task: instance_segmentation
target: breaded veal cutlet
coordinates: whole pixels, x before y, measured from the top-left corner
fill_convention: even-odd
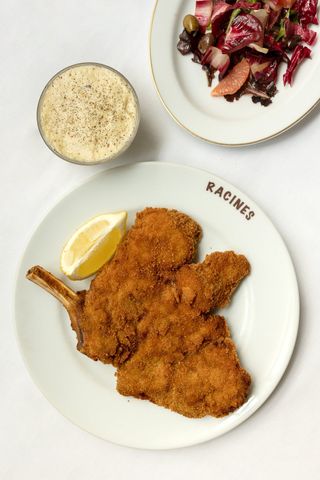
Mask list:
[[[216,309],[227,305],[240,282],[251,270],[246,258],[233,252],[215,252],[208,255],[202,263],[194,263],[201,234],[201,227],[185,213],[161,208],[147,208],[137,214],[135,223],[119,246],[114,256],[100,271],[92,281],[88,291],[75,292],[40,266],[35,266],[28,271],[27,277],[57,297],[67,309],[78,340],[77,349],[92,359],[113,364],[117,369],[117,389],[122,394],[148,400],[189,417],[224,416],[238,408],[246,401],[251,383],[250,375],[241,367],[235,346],[224,318],[215,314]]]

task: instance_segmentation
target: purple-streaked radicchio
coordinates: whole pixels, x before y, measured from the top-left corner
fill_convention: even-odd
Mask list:
[[[269,52],[273,52],[278,54],[280,56],[286,61],[288,59],[287,55],[285,51],[286,46],[283,42],[279,41],[278,42],[272,34],[266,34],[264,37],[264,45],[268,48]]]
[[[262,105],[267,106],[271,103],[271,99],[277,92],[276,84],[277,80],[279,64],[281,60],[281,57],[268,55],[260,55],[248,52],[247,51],[246,58],[250,65],[251,73],[251,78],[248,84],[245,92],[254,95],[252,99],[254,103],[260,102]]]
[[[297,68],[302,61],[306,58],[311,58],[311,50],[307,47],[299,45],[297,45],[294,51],[290,60],[286,71],[283,77],[284,84],[285,86],[288,82],[292,86],[293,76]]]
[[[199,23],[201,32],[205,32],[209,24],[210,24],[213,7],[213,5],[212,0],[197,0],[196,2],[195,15]]]
[[[234,20],[231,25],[229,30],[226,35],[225,42],[222,48],[222,52],[230,54],[247,46],[251,43],[258,43],[263,37],[263,27],[260,21],[254,16],[250,14],[239,14]]]
[[[258,2],[252,3],[248,1],[242,0],[240,0],[234,4],[233,7],[236,8],[251,10],[257,10],[261,9],[262,5],[261,2]]]
[[[234,5],[231,5],[223,1],[219,1],[214,5],[211,18],[211,25],[212,33],[217,36],[220,33],[222,33],[220,27],[224,20],[227,16],[227,13],[234,9]]]
[[[272,11],[281,13],[282,6],[278,4],[276,0],[264,0],[264,2],[265,6],[271,9]]]
[[[310,24],[313,24],[318,25],[317,13],[318,1],[316,0],[297,0],[294,5],[294,10],[297,12],[299,20],[302,26],[306,26]]]
[[[254,42],[249,44],[249,47],[252,48],[257,51],[264,54],[268,53],[268,49],[263,46],[264,37],[264,33],[268,20],[269,14],[267,10],[265,9],[257,9],[259,10],[254,10],[252,11],[252,15],[258,19],[260,21],[263,28],[263,34],[258,42]]]
[[[317,36],[317,33],[307,27],[303,27],[302,25],[294,23],[288,19],[285,19],[285,25],[286,35],[287,39],[291,39],[294,36],[298,36],[300,37],[302,41],[306,42],[307,44],[311,46],[315,44]]]
[[[212,46],[207,50],[207,51],[202,60],[202,64],[205,65],[211,65],[214,69],[219,71],[219,79],[221,79],[224,75],[228,68],[230,63],[230,59],[229,55],[223,53],[219,48]]]
[[[281,13],[281,12],[279,9],[278,11],[270,10],[268,20],[267,29],[270,30],[271,30],[278,21],[280,17]]]
[[[279,62],[280,58],[270,56],[247,53],[246,58],[250,65],[251,71],[253,78],[257,81],[262,80],[266,83],[269,83],[271,81],[276,82]]]
[[[215,3],[213,7],[211,19],[211,25],[212,33],[217,36],[221,33],[221,27],[224,23],[231,11],[238,9],[255,9],[257,10],[261,8],[261,2],[251,3],[245,0],[239,0],[238,2],[231,4],[222,0]]]

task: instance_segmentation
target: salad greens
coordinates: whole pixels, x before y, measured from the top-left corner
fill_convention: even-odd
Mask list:
[[[184,21],[185,28],[179,37],[177,48],[184,55],[191,53],[193,61],[200,64],[207,75],[209,87],[216,73],[220,82],[223,78],[223,86],[220,90],[228,101],[232,101],[245,94],[251,95],[254,103],[260,103],[265,106],[270,105],[272,97],[277,93],[278,68],[284,61],[287,65],[283,79],[284,84],[292,85],[295,73],[302,61],[311,57],[311,51],[309,47],[315,45],[317,34],[309,26],[318,24],[317,9],[319,0],[195,0],[195,15],[188,15],[188,22]],[[250,66],[250,74],[240,78],[235,79],[235,72],[247,71]],[[240,61],[245,68],[239,69],[233,69]],[[234,94],[235,84],[240,87]],[[230,83],[227,79],[230,74]]]

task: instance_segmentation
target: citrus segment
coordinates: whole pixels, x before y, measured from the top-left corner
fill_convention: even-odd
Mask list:
[[[118,213],[105,214],[99,215],[91,219],[79,228],[72,236],[67,243],[62,251],[60,264],[62,272],[73,280],[80,280],[86,278],[99,270],[114,254],[118,245],[122,239],[126,231],[126,226],[127,212],[116,212]]]
[[[228,75],[222,79],[218,85],[212,90],[211,95],[214,96],[219,96],[230,95],[234,94],[243,86],[247,79],[249,75],[250,71],[250,65],[246,59],[242,59],[239,63],[235,65]]]

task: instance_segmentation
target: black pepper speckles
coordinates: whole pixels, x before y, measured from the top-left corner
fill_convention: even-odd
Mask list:
[[[137,106],[134,94],[124,79],[115,72],[103,67],[94,67],[90,65],[81,65],[68,70],[54,79],[48,87],[44,95],[40,115],[41,125],[45,137],[52,148],[62,155],[71,159],[89,162],[99,161],[113,156],[121,150],[131,137],[135,129],[137,118]]]

